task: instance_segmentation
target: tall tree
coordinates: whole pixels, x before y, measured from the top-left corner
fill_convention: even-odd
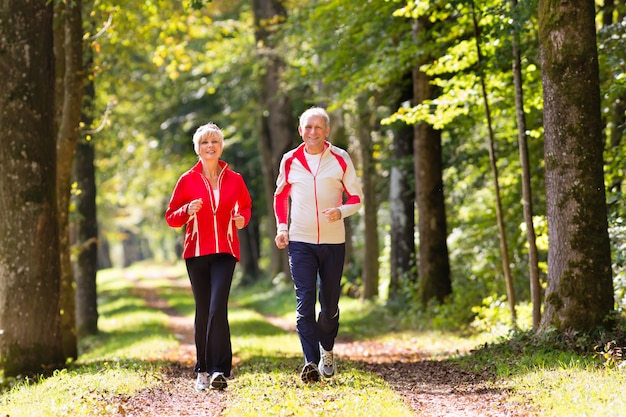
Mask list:
[[[76,325],[76,332],[79,337],[97,333],[98,327],[97,284],[96,282],[98,263],[98,232],[96,202],[95,151],[92,136],[97,133],[97,129],[85,131],[86,137],[82,138],[78,142],[72,168],[72,179],[74,186],[72,198],[74,209],[70,222],[71,238],[70,242],[75,258],[72,264],[72,269],[75,285]],[[95,85],[93,77],[89,77],[85,83],[84,100],[82,122],[84,126],[91,127],[94,120]],[[91,72],[93,68],[93,51],[90,47],[86,53],[85,68]]]
[[[53,4],[46,0],[4,1],[0,6],[0,72],[2,76],[2,87],[0,91],[0,215],[0,330],[0,366],[6,375],[39,372],[45,368],[61,366],[65,363],[61,336],[59,307],[60,277],[56,190],[56,143],[54,113],[54,56],[52,40]]]
[[[496,219],[498,226],[500,238],[500,243],[501,261],[505,280],[508,302],[512,317],[513,323],[516,323],[517,318],[515,306],[516,302],[514,288],[509,259],[508,241],[505,226],[499,181],[499,176],[495,152],[495,136],[493,130],[493,126],[489,101],[487,91],[483,66],[483,61],[481,49],[481,42],[477,18],[474,1],[470,0],[470,6],[476,44],[478,75],[485,111],[488,134],[488,145],[490,165],[493,176],[496,211]]]
[[[296,132],[297,123],[292,114],[290,99],[281,87],[282,76],[285,70],[285,63],[278,52],[274,49],[273,36],[281,23],[286,19],[287,13],[282,1],[274,0],[253,0],[253,5],[255,25],[255,35],[259,48],[257,52],[262,64],[262,74],[259,88],[262,111],[258,112],[261,118],[259,122],[259,150],[263,160],[264,184],[267,195],[272,195],[275,188],[275,184],[282,155],[294,145],[294,138],[298,138]],[[270,272],[272,276],[281,271],[288,272],[288,264],[286,251],[279,251],[272,245],[272,263]],[[271,214],[268,218],[268,230],[271,236],[275,235],[276,227],[274,219]],[[273,199],[267,199],[268,213],[273,213]]]
[[[356,122],[356,134],[359,140],[359,144],[362,174],[361,180],[364,198],[364,221],[366,225],[364,240],[363,270],[362,274],[363,286],[362,297],[367,300],[378,296],[379,290],[379,264],[378,257],[379,249],[378,224],[377,216],[379,201],[376,190],[376,167],[374,159],[373,141],[371,135],[375,121],[375,117],[370,107],[373,103],[369,102],[366,97],[362,96],[358,99],[358,115]]]
[[[415,237],[415,193],[413,167],[413,127],[401,121],[397,121],[390,126],[394,133],[393,138],[393,153],[391,158],[389,196],[390,224],[390,271],[388,297],[389,302],[402,301],[402,288],[415,286],[418,278],[411,270],[414,265],[416,252]],[[393,109],[400,108],[404,102],[410,102],[413,96],[413,87],[412,72],[407,72],[404,77],[398,100],[391,105]]]
[[[522,181],[522,193],[524,217],[528,245],[530,290],[532,306],[533,329],[539,329],[541,317],[541,290],[539,277],[538,254],[535,229],[533,222],[533,212],[530,165],[527,137],[526,117],[524,107],[523,80],[521,65],[520,36],[521,19],[517,18],[521,14],[515,14],[517,10],[517,0],[511,0],[511,4],[514,14],[512,36],[512,68],[514,83],[516,112],[518,132],[518,145],[520,154]]]
[[[418,121],[414,126],[414,137],[413,141],[416,200],[418,215],[419,252],[419,298],[424,307],[432,298],[442,303],[452,291],[447,243],[447,227],[443,183],[441,132],[425,121]],[[415,65],[413,72],[413,97],[414,105],[421,105],[424,101],[433,99],[435,95],[434,87],[431,83],[431,78],[419,67],[432,56],[423,55]],[[430,25],[428,17],[420,17],[414,20],[413,28],[415,41],[419,44],[429,37],[428,29]]]
[[[599,73],[595,26],[595,5],[593,0],[583,0],[576,2],[565,2],[558,0],[540,0],[538,4],[539,35],[544,93],[544,107],[546,199],[549,237],[548,264],[548,285],[545,298],[545,311],[541,326],[542,330],[552,327],[562,331],[570,329],[588,331],[600,325],[614,306],[614,299],[603,173],[603,143],[600,104]]]
[[[602,27],[599,38],[599,43],[604,51],[604,70],[601,74],[602,89],[606,92],[603,107],[611,109],[605,114],[608,136],[608,144],[606,162],[611,175],[607,178],[609,185],[609,192],[617,196],[616,200],[621,200],[622,189],[624,181],[623,164],[623,150],[624,144],[623,137],[626,130],[626,92],[623,83],[619,81],[621,73],[614,68],[621,66],[624,61],[623,30],[623,22],[626,15],[626,4],[617,0],[606,0],[602,8]]]
[[[67,358],[77,358],[77,338],[76,331],[74,282],[70,257],[69,228],[69,205],[71,189],[70,181],[73,160],[79,135],[79,127],[81,115],[83,87],[83,38],[81,1],[66,1],[55,4],[56,27],[54,36],[56,65],[56,99],[58,131],[57,142],[57,207],[59,219],[59,243],[61,274],[60,307],[62,314],[62,327],[63,343]]]

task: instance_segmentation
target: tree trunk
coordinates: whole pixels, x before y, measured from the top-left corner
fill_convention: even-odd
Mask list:
[[[254,283],[260,278],[260,272],[258,262],[260,253],[259,244],[259,228],[254,216],[245,229],[239,230],[238,229],[241,252],[239,265],[242,275],[242,285],[248,285]]]
[[[56,191],[56,142],[54,116],[54,56],[52,40],[53,4],[45,0],[24,0],[3,3],[0,7],[0,71],[4,85],[0,92],[0,227],[0,354],[0,365],[6,377],[33,373],[61,366],[65,363],[61,334],[61,318],[59,311],[60,273]]]
[[[416,252],[415,241],[415,197],[413,159],[413,142],[414,130],[412,126],[399,122],[391,126],[394,130],[393,149],[393,161],[391,165],[389,198],[390,216],[390,278],[388,300],[392,302],[401,298],[403,285],[414,287],[418,281],[417,274],[411,270],[414,265]],[[412,74],[408,73],[405,79],[409,91],[401,95],[398,102],[393,104],[398,109],[404,101],[411,100],[413,93],[413,85]]]
[[[609,155],[607,164],[613,166],[623,164],[623,160],[620,157],[620,149],[626,125],[626,93],[621,93],[618,97],[614,98],[610,105],[611,110],[608,116],[609,132]],[[617,0],[605,0],[602,10],[603,20],[603,26],[618,25],[624,20],[626,11],[623,6],[618,8],[616,4]],[[609,191],[619,195],[621,191],[624,178],[623,170],[617,169],[613,171],[613,177],[609,185]]]
[[[73,224],[73,235],[75,239],[72,243],[73,250],[76,255],[73,271],[76,288],[75,296],[76,308],[76,326],[78,335],[83,336],[98,333],[97,288],[96,284],[98,249],[98,233],[96,205],[96,192],[94,158],[94,147],[92,141],[82,140],[78,144],[73,166],[73,178],[77,186],[78,193],[74,197],[76,215]]]
[[[499,242],[502,260],[502,264],[508,301],[513,323],[516,324],[517,316],[515,307],[516,303],[516,299],[510,265],[508,250],[508,242],[504,220],[499,183],[499,177],[495,152],[495,136],[493,132],[493,124],[491,118],[490,108],[484,75],[482,68],[482,57],[478,24],[473,0],[470,3],[472,15],[474,31],[476,42],[479,77],[484,105],[489,137],[488,138],[488,146],[490,161],[490,165],[493,176],[497,222],[500,238]]]
[[[375,169],[375,164],[373,156],[373,147],[371,133],[373,124],[371,120],[372,116],[366,100],[360,100],[359,113],[357,121],[357,135],[359,140],[362,172],[361,180],[364,198],[364,216],[365,234],[364,238],[363,281],[363,299],[372,299],[378,295],[379,273],[379,244],[377,215],[378,209],[378,200],[376,190],[376,180],[378,176]]]
[[[432,298],[442,303],[452,292],[449,259],[447,244],[447,229],[445,203],[443,187],[441,133],[425,122],[420,122],[414,126],[414,169],[418,218],[419,252],[418,268],[420,301],[425,307]],[[419,70],[419,63],[413,71],[414,83],[414,105],[420,104],[425,100],[433,98],[433,88],[428,75]],[[414,26],[415,37],[419,37],[419,31],[426,27],[419,18]]]
[[[295,145],[294,138],[297,138],[297,123],[293,120],[291,104],[281,85],[281,77],[284,71],[285,64],[273,47],[271,38],[277,21],[283,21],[286,17],[286,11],[281,2],[276,0],[253,0],[253,7],[255,23],[255,36],[258,44],[264,46],[258,52],[259,58],[263,63],[260,90],[260,101],[262,107],[259,134],[259,151],[264,162],[262,165],[265,191],[267,196],[273,195],[275,188],[280,162],[283,154]],[[287,251],[277,249],[275,245],[271,245],[271,258],[270,273],[272,277],[283,271],[289,278],[289,269]],[[272,243],[276,232],[276,226],[273,211],[273,199],[269,197],[267,201],[268,217],[268,229]]]
[[[603,324],[604,319],[614,306],[614,299],[603,173],[603,145],[600,103],[599,74],[595,27],[595,6],[593,1],[565,2],[554,0],[540,0],[538,10],[544,105],[546,204],[549,237],[548,262],[548,285],[545,298],[545,310],[540,329],[589,331]]]
[[[533,309],[532,310],[533,327],[535,330],[539,328],[541,317],[541,289],[539,277],[538,254],[535,231],[533,221],[533,214],[530,165],[528,151],[528,147],[526,131],[526,121],[524,107],[521,64],[521,54],[519,48],[519,33],[513,29],[512,36],[513,40],[512,49],[513,54],[512,69],[514,79],[516,112],[517,117],[518,137],[518,142],[522,172],[522,189],[524,218],[526,226],[527,243],[528,243],[530,291]],[[515,9],[517,5],[517,0],[511,0],[512,8]]]
[[[74,284],[70,256],[69,229],[69,203],[71,191],[70,183],[72,166],[78,140],[83,96],[83,62],[81,1],[60,3],[55,6],[57,19],[58,30],[55,30],[55,49],[57,68],[63,71],[57,73],[56,91],[59,129],[57,139],[57,207],[59,218],[59,245],[61,272],[60,305],[64,351],[67,358],[77,358],[77,345]]]
[[[349,138],[346,129],[344,118],[344,114],[341,109],[337,109],[329,114],[331,126],[331,131],[330,136],[333,144],[347,150],[349,149]],[[344,268],[347,268],[354,264],[354,253],[352,239],[353,233],[352,216],[344,219],[345,233],[345,251]],[[349,275],[354,276],[354,273]]]
[[[101,244],[98,238],[98,228],[96,202],[95,153],[92,137],[93,131],[89,130],[93,124],[94,117],[95,86],[92,76],[85,80],[82,113],[82,121],[86,129],[84,138],[78,142],[72,169],[72,180],[76,185],[77,192],[73,194],[73,199],[75,210],[70,226],[70,244],[75,254],[73,262],[73,272],[75,285],[76,323],[76,329],[78,336],[92,335],[98,332],[97,274],[99,253]],[[90,48],[85,51],[85,72],[93,70],[93,52]]]

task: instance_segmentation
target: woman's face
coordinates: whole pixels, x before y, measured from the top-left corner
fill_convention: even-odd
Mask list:
[[[198,153],[199,157],[204,161],[216,160],[220,158],[223,150],[223,141],[216,135],[205,135],[199,140]]]

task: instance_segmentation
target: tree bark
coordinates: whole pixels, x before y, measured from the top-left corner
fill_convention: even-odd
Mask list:
[[[276,24],[285,20],[287,13],[281,2],[276,0],[253,0],[253,6],[255,25],[255,36],[258,44],[263,46],[257,51],[259,58],[263,63],[263,73],[261,77],[260,94],[260,101],[262,108],[260,119],[259,151],[264,162],[262,165],[265,191],[267,196],[268,222],[268,231],[272,243],[276,232],[276,226],[273,214],[273,197],[280,163],[283,154],[297,144],[297,123],[293,118],[290,100],[281,86],[281,78],[285,68],[285,63],[273,48],[271,37],[275,30]],[[275,245],[271,245],[271,256],[270,275],[274,276],[282,272],[289,278],[289,268],[287,251],[277,249]]]
[[[59,243],[61,274],[60,305],[64,351],[67,358],[77,358],[77,344],[74,283],[70,255],[69,230],[69,203],[71,191],[70,183],[72,166],[78,140],[83,96],[83,62],[81,1],[67,2],[55,5],[58,28],[55,32],[55,54],[57,69],[62,70],[57,73],[56,91],[58,115],[57,158],[57,190],[59,225]]]
[[[425,122],[419,122],[414,127],[414,167],[416,194],[416,202],[418,215],[419,255],[418,265],[419,287],[419,296],[421,303],[425,307],[433,298],[442,303],[452,292],[448,249],[447,244],[447,226],[443,183],[441,133]],[[433,98],[433,87],[427,74],[418,69],[420,64],[416,64],[413,74],[414,82],[414,105],[420,104],[425,100]],[[426,25],[419,19],[414,26],[415,36],[418,39],[420,30],[425,30]]]
[[[362,173],[361,179],[364,198],[364,222],[365,226],[363,270],[362,278],[363,282],[362,299],[372,299],[379,294],[379,244],[377,215],[378,211],[378,201],[376,189],[376,181],[378,177],[375,171],[375,166],[373,154],[373,147],[371,133],[373,124],[371,120],[373,116],[367,106],[370,105],[364,100],[360,100],[359,113],[357,121],[357,135],[359,139]]]
[[[548,260],[548,285],[545,298],[545,308],[541,329],[589,331],[603,324],[604,319],[614,306],[614,298],[603,172],[603,142],[600,103],[599,74],[595,27],[595,5],[593,1],[565,2],[557,0],[540,0],[538,10],[544,105],[546,200],[549,239]]]
[[[82,113],[82,123],[85,128],[77,145],[72,167],[72,182],[77,185],[72,197],[74,205],[74,212],[70,222],[70,245],[75,256],[72,265],[75,286],[76,324],[76,332],[79,337],[98,333],[98,316],[97,276],[99,252],[101,244],[98,238],[98,227],[96,203],[95,153],[92,135],[97,132],[90,130],[94,120],[95,85],[92,77],[85,77]],[[93,61],[94,51],[88,47],[85,51],[84,69],[85,73],[93,71]]]
[[[6,377],[33,373],[62,366],[65,362],[61,334],[61,319],[59,308],[60,276],[56,189],[56,143],[54,115],[54,56],[52,40],[53,5],[45,0],[24,0],[3,3],[0,7],[0,68],[4,85],[0,92],[0,216],[0,364]]]
[[[75,295],[76,311],[76,331],[79,336],[83,336],[98,333],[97,287],[96,282],[98,250],[98,233],[96,205],[96,192],[94,158],[94,147],[92,141],[82,140],[78,144],[73,166],[73,178],[76,184],[78,193],[74,198],[76,213],[72,228],[74,237],[72,245],[76,258],[73,264],[73,274],[76,287]]]
[[[624,164],[619,156],[619,152],[624,134],[624,129],[626,125],[626,93],[621,93],[618,97],[614,98],[610,105],[612,110],[608,116],[609,132],[609,154],[613,155],[617,154],[617,157],[609,157],[608,164],[612,165],[612,160],[615,160],[617,164]],[[605,0],[602,10],[603,20],[603,26],[618,25],[624,20],[626,13],[623,6],[618,8],[617,0]],[[614,170],[613,177],[609,186],[609,191],[616,194],[620,194],[624,179],[624,175],[622,170]]]
[[[389,199],[390,215],[390,278],[388,300],[392,302],[401,298],[403,287],[414,287],[418,281],[417,271],[412,271],[415,261],[416,250],[415,241],[415,196],[413,158],[413,143],[414,131],[413,127],[402,123],[397,123],[391,127],[394,129],[393,150],[393,161],[391,166]],[[408,89],[394,105],[398,109],[404,101],[412,100],[413,92],[413,85],[412,74],[408,73],[404,80],[407,85],[403,90]]]

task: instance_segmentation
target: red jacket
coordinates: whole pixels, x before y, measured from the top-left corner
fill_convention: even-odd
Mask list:
[[[247,226],[251,216],[251,198],[242,176],[238,173],[230,170],[227,163],[220,160],[219,163],[223,168],[218,179],[219,199],[217,203],[210,183],[202,173],[202,162],[200,161],[192,168],[180,177],[175,187],[165,214],[166,221],[170,227],[177,228],[186,225],[183,258],[187,258],[218,253],[231,253],[239,262],[240,250],[237,229],[234,223],[233,216],[237,212],[243,216]],[[200,197],[203,201],[202,209],[192,216],[187,215],[187,209],[189,202]]]

